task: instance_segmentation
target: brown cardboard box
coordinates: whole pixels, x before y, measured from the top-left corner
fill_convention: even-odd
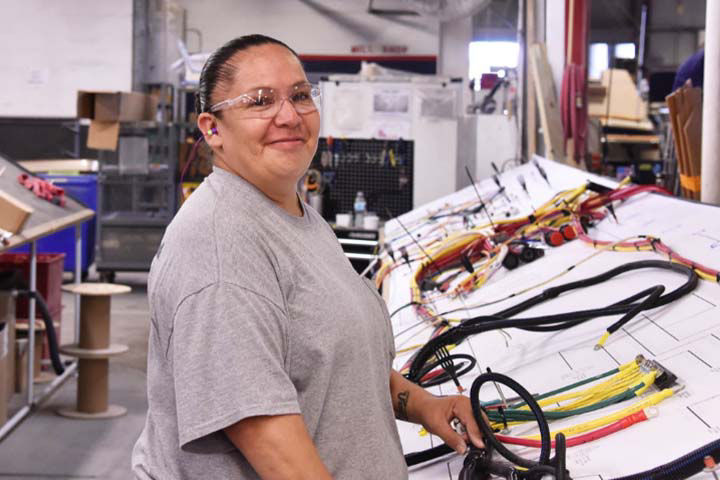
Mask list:
[[[0,190],[0,229],[13,233],[17,233],[21,231],[28,218],[33,211],[31,207]]]
[[[88,118],[92,120],[89,131],[87,145],[90,148],[116,151],[120,128],[120,122],[141,121],[154,121],[158,102],[155,97],[136,92],[104,91],[78,91],[77,104],[77,118]]]
[[[604,70],[600,84],[590,83],[588,87],[588,113],[590,117],[608,117],[613,119],[636,122],[644,122],[648,120],[647,106],[640,96],[634,81],[628,71],[622,69]],[[608,97],[610,97],[610,105],[608,105]]]
[[[0,291],[0,325],[4,325],[0,333],[0,426],[7,420],[7,411],[9,401],[14,392],[14,374],[15,368],[14,364],[15,358],[14,348],[15,342],[15,299],[7,292]]]

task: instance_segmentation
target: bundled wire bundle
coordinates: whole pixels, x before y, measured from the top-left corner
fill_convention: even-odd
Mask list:
[[[657,390],[641,400],[620,410],[590,421],[563,428],[554,433],[563,433],[567,438],[567,447],[572,447],[601,438],[646,420],[656,415],[654,406],[681,390],[674,375],[656,362],[638,356],[635,360],[617,368],[584,380],[534,397],[548,421],[562,419],[591,412],[639,397],[654,386]],[[482,403],[493,429],[503,429],[534,420],[534,416],[525,402],[510,404],[505,400],[495,400]],[[495,435],[502,443],[534,447],[541,447],[537,436],[515,437],[506,435]],[[599,381],[593,386],[580,390],[578,388]],[[545,408],[551,405],[565,403],[553,409]]]
[[[617,315],[624,316],[612,326],[621,325],[628,322],[641,311],[665,305],[693,291],[697,285],[698,277],[692,269],[678,264],[655,260],[645,260],[622,265],[592,277],[549,288],[539,294],[494,315],[480,316],[467,319],[430,339],[412,358],[406,376],[413,382],[419,382],[426,365],[432,362],[438,349],[458,344],[471,335],[493,330],[513,327],[530,331],[556,331],[572,327],[598,317]],[[660,295],[658,289],[647,289],[608,306],[529,318],[511,318],[523,311],[573,290],[599,284],[626,272],[649,268],[666,270],[686,276],[686,281],[674,290]]]
[[[449,313],[492,305],[550,283],[580,264],[574,265],[544,282],[491,302],[467,306],[446,312],[436,312],[433,307],[435,300],[445,297],[465,296],[483,285],[502,266],[514,268],[521,263],[530,262],[543,255],[544,250],[535,247],[532,243],[542,241],[548,245],[556,245],[576,238],[602,251],[653,251],[663,254],[671,262],[685,267],[704,280],[718,281],[720,272],[687,259],[677,254],[659,239],[647,236],[615,242],[594,241],[587,233],[592,223],[614,214],[613,204],[646,192],[665,193],[663,189],[653,186],[622,185],[614,190],[589,182],[577,188],[561,192],[526,217],[502,220],[449,235],[442,240],[422,239],[424,245],[403,226],[412,243],[399,248],[406,265],[420,261],[411,280],[411,301],[400,308],[413,307],[420,320],[434,327],[429,342],[400,371],[422,385],[438,376],[458,383],[452,372],[428,371],[424,366],[435,351],[431,345],[441,346],[449,350],[467,336],[489,330],[513,327],[536,331],[550,331],[569,327],[598,316],[622,314],[623,318],[608,327],[604,336],[598,340],[596,348],[602,347],[609,336],[642,311],[662,305],[688,292],[689,283],[673,295],[664,294],[664,286],[656,285],[640,292],[619,304],[586,312],[568,313],[560,316],[508,320],[513,316],[566,290],[564,286],[549,289],[518,306],[496,314],[462,321],[446,317]],[[383,263],[376,275],[376,281],[379,285],[387,274],[402,264],[399,259]],[[636,262],[628,269],[619,266],[610,277],[631,269],[648,267],[665,268],[668,262],[658,262],[641,267]],[[481,199],[478,209],[487,211],[486,203]],[[469,211],[470,205],[463,205],[456,213]],[[573,288],[593,284],[572,282]],[[393,252],[387,247],[389,258],[394,258]],[[416,376],[421,369],[425,375]],[[445,342],[451,336],[455,341]]]
[[[470,398],[475,418],[483,433],[486,443],[486,449],[472,448],[465,458],[459,480],[472,480],[487,478],[482,475],[492,474],[508,478],[533,479],[548,474],[557,478],[570,478],[565,468],[565,449],[602,438],[655,416],[657,412],[654,406],[681,390],[676,377],[658,363],[639,355],[635,360],[593,377],[538,395],[532,395],[518,383],[507,376],[489,371],[475,380],[470,391]],[[557,420],[598,410],[644,395],[652,385],[658,390],[632,404],[602,417],[567,427],[551,433],[548,420]],[[452,450],[444,444],[431,449],[406,455],[407,465],[414,465],[450,454]],[[522,437],[513,437],[505,433],[512,426],[528,423],[537,423],[539,434]],[[515,445],[540,448],[539,461],[524,459],[505,445]],[[480,402],[480,389],[484,383],[494,383],[502,398],[484,402]],[[505,385],[519,396],[512,404],[503,396],[497,384]],[[688,467],[683,463],[676,462],[673,467],[654,469],[665,473]],[[493,459],[494,452],[510,463]],[[555,448],[556,456],[550,459],[550,450]],[[561,406],[552,409],[544,408],[556,403]],[[489,424],[484,421],[483,414],[489,419]],[[697,465],[697,454],[692,457]],[[641,476],[634,476],[630,478],[646,478]],[[658,478],[676,478],[666,476]]]
[[[576,238],[595,248],[620,252],[652,251],[662,255],[670,261],[692,268],[702,279],[715,282],[720,281],[720,272],[679,255],[657,237],[643,236],[616,242],[594,240],[587,232],[593,224],[614,213],[614,203],[624,201],[642,193],[669,193],[656,186],[622,185],[614,190],[589,182],[577,188],[561,192],[526,217],[500,220],[448,235],[441,239],[433,238],[435,227],[418,241],[407,231],[409,243],[397,248],[402,251],[405,264],[420,262],[420,266],[416,269],[411,282],[411,302],[405,306],[413,306],[420,318],[436,323],[442,321],[442,314],[433,311],[430,305],[432,300],[448,296],[466,295],[479,288],[503,265],[513,269],[522,262],[529,263],[542,255],[543,250],[532,246],[539,242],[553,247]],[[403,264],[388,247],[385,258],[374,277],[379,287],[389,273]],[[431,221],[440,217],[436,214],[424,220]],[[480,198],[480,210],[487,208]],[[464,205],[462,211],[467,211],[468,207]]]

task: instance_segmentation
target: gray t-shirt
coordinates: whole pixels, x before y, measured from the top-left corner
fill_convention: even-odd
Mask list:
[[[257,479],[257,474],[221,430],[245,418],[258,415],[301,414],[322,460],[335,479],[376,479],[391,480],[408,478],[392,408],[389,383],[394,348],[389,319],[383,300],[372,287],[355,273],[326,222],[306,204],[303,217],[293,217],[240,177],[216,168],[182,207],[167,230],[152,265],[148,285],[151,319],[148,359],[148,411],[146,424],[132,454],[133,471],[139,479]]]

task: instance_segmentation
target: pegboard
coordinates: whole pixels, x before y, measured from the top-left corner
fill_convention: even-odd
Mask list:
[[[316,154],[310,167],[322,173],[324,186],[322,215],[329,220],[334,220],[336,213],[348,213],[353,211],[353,202],[358,191],[362,191],[367,199],[367,212],[374,212],[382,218],[388,218],[388,210],[395,217],[411,210],[413,203],[413,141],[399,140],[337,139],[329,140],[320,137]]]

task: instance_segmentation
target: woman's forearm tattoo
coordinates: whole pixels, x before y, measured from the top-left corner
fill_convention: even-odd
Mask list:
[[[409,398],[410,392],[408,391],[403,391],[397,394],[398,400],[397,413],[396,415],[399,420],[408,421],[407,406]]]

